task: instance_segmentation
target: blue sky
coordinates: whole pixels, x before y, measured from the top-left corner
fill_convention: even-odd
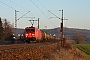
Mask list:
[[[47,11],[49,10],[54,14],[59,17],[61,18],[62,16],[61,17],[61,12],[59,10],[63,9],[64,11],[64,18],[65,18],[69,19],[64,21],[64,25],[65,27],[74,28],[86,29],[90,29],[89,22],[90,24],[90,0],[0,0],[0,16],[3,20],[4,18],[7,19],[9,22],[14,23],[15,21],[15,10],[20,11],[18,12],[17,13],[17,18],[21,17],[21,16],[29,11],[31,12],[29,13],[25,16],[23,17],[36,17],[34,18],[20,18],[22,19],[18,20],[18,24],[17,27],[20,28],[24,28],[28,26],[31,26],[31,23],[27,20],[31,20],[33,19],[38,20],[36,19],[40,18],[40,29],[47,28],[45,27],[46,25],[48,29],[51,28],[55,28],[60,26],[61,20],[57,18],[49,18],[52,17],[56,17],[49,12]],[[34,26],[37,27],[37,22],[34,22]]]

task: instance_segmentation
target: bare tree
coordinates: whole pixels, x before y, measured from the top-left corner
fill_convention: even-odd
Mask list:
[[[77,32],[75,37],[74,38],[77,44],[79,44],[83,42],[84,40],[84,39],[83,35],[79,32]]]
[[[6,19],[4,20],[3,21],[3,26],[4,30],[3,31],[3,35],[2,39],[4,40],[10,36],[11,36],[13,32],[12,31],[12,25],[10,23],[10,21],[9,23]]]

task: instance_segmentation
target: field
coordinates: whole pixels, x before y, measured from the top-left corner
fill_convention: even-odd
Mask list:
[[[80,44],[73,44],[80,50],[81,50],[86,59],[86,60],[90,60],[90,43],[84,43]]]

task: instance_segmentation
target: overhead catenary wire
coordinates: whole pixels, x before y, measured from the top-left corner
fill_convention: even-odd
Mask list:
[[[61,19],[53,13],[49,10],[48,9],[49,12],[55,16],[55,17]]]
[[[30,12],[29,10],[28,12],[19,18],[16,20],[18,20]]]
[[[12,3],[25,10],[28,11],[27,9],[14,2],[10,0],[8,0]],[[25,14],[23,13],[19,11],[21,14]]]
[[[31,0],[28,0],[32,2],[30,3],[33,3],[36,8],[42,13],[43,13],[44,16],[48,18],[44,13],[45,12],[42,12],[38,6]],[[41,23],[40,22],[40,24],[41,24]],[[44,26],[44,25],[43,24],[43,26]]]
[[[16,10],[15,8],[10,5],[7,4],[1,1],[0,0],[1,3],[14,10]],[[34,4],[32,0],[30,0],[42,13],[48,18],[47,14],[46,16],[45,14],[38,6]],[[11,2],[15,4],[20,7],[21,8],[25,9],[26,11],[26,9],[22,7],[16,3],[15,3],[11,0],[8,0]],[[43,8],[45,8],[47,10],[43,5],[42,4]],[[22,14],[24,13],[19,12]],[[17,10],[17,11],[18,11],[19,10]],[[54,24],[53,23],[53,25],[54,25]]]
[[[3,2],[1,1],[0,0],[1,3],[7,6],[12,9],[18,11],[16,9]],[[21,16],[18,20],[23,17]],[[27,13],[23,15],[24,17]],[[12,1],[10,0],[9,0],[10,2]],[[13,1],[13,3],[14,3],[14,2]],[[30,12],[30,11],[29,10],[29,12]],[[23,14],[23,13],[22,12],[22,14]]]
[[[48,19],[48,15],[47,17],[44,12],[31,0],[28,0],[32,2],[37,9],[43,13],[43,15],[45,15]]]
[[[45,8],[43,4],[38,0],[39,2],[43,7],[44,8],[48,11],[55,16],[57,17],[55,18],[57,18],[61,19],[53,13],[49,10]]]
[[[18,4],[10,0],[8,0],[12,3],[13,3],[19,7],[24,9],[28,11],[28,10],[24,8]],[[32,17],[22,17],[25,18],[31,18],[32,20]],[[33,15],[32,12],[31,14]],[[33,18],[35,18],[34,16]],[[21,17],[20,16],[20,18],[21,18]],[[18,20],[19,20],[19,19],[18,18]]]
[[[0,0],[1,3],[14,10],[16,10],[16,9],[3,2],[1,1]],[[23,14],[23,13],[22,12],[22,14]]]
[[[38,1],[47,12],[49,10],[46,8],[45,7],[39,0]],[[52,20],[51,22],[49,17],[48,20],[49,20],[51,24],[55,26],[52,22]]]
[[[16,9],[12,7],[5,3],[1,1],[0,0],[1,3],[14,10]]]
[[[8,0],[12,3],[13,3],[21,8],[24,8],[22,7],[16,3],[10,0]]]
[[[29,11],[27,9],[14,2],[11,0],[9,0],[10,2],[16,5],[21,8],[27,10],[25,11]]]
[[[49,9],[45,8],[45,6],[38,0],[39,2],[43,7],[44,8],[46,9],[44,10],[48,10]]]

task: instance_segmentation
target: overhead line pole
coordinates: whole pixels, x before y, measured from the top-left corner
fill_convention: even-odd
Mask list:
[[[63,9],[62,11],[62,16],[61,21],[62,19],[61,26],[61,31],[62,29],[61,36],[61,45],[63,45],[63,40],[64,36],[63,29]]]
[[[17,20],[17,12],[20,12],[16,10],[15,11],[15,28],[17,28],[17,21],[22,18],[23,18],[23,16],[24,16],[28,13],[31,11],[28,11],[28,12],[19,18]],[[31,17],[26,17],[29,18]]]
[[[62,34],[61,32],[62,39],[64,37],[63,28],[63,9],[62,11],[62,16],[61,21],[62,19],[61,25],[62,23],[61,29],[62,27]]]
[[[62,11],[62,16],[61,21],[62,19],[61,26],[61,31],[60,29],[61,35],[61,45],[64,46],[66,41],[66,39],[64,35],[64,31],[63,24],[63,20],[69,20],[67,19],[63,19],[63,9],[58,11]]]
[[[15,11],[15,30],[16,42],[17,44],[17,34],[18,36],[17,31],[17,21],[22,18],[24,17],[22,16],[24,16],[28,13],[31,11],[29,11],[25,14],[23,15],[19,18],[17,20],[17,12],[20,12],[16,10]]]
[[[17,43],[17,12],[20,12],[16,10],[15,11],[15,38],[16,36],[15,40],[16,39],[15,43]]]
[[[38,19],[38,30],[39,28],[39,17]]]
[[[17,28],[17,12],[20,12],[16,10],[15,11],[15,28]]]

